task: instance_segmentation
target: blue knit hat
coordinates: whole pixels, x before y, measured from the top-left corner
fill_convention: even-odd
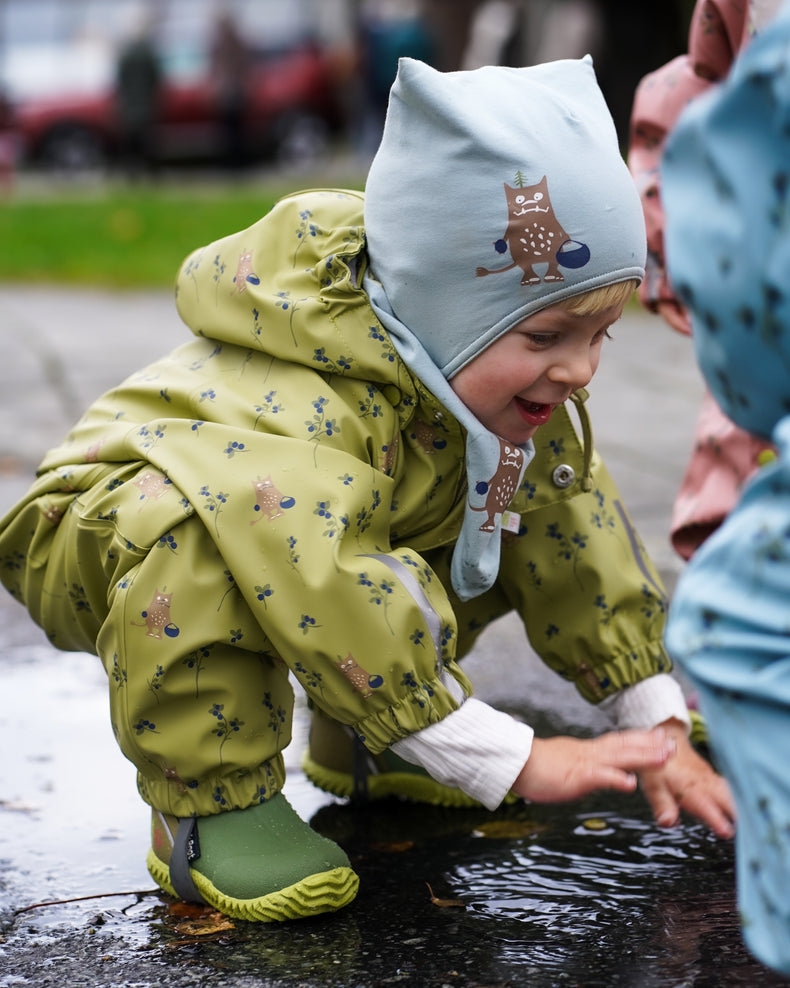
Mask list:
[[[491,66],[443,74],[414,59],[402,58],[393,87],[381,145],[372,163],[366,185],[365,223],[373,277],[381,284],[393,315],[417,337],[447,380],[510,328],[534,312],[590,289],[644,276],[646,241],[641,203],[619,149],[612,119],[596,80],[590,57],[519,68]]]

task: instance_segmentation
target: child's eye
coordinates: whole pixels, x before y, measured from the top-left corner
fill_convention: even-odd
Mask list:
[[[553,344],[557,339],[556,334],[550,334],[528,333],[526,338],[535,346],[541,348],[547,347]]]

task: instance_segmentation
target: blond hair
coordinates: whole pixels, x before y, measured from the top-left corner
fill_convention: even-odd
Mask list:
[[[575,315],[583,316],[592,315],[604,309],[617,305],[625,305],[638,286],[638,282],[634,278],[629,280],[612,284],[587,291],[563,301],[560,306]]]

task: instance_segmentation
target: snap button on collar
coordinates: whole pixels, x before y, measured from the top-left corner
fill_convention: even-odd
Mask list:
[[[569,464],[560,464],[554,470],[552,474],[553,483],[559,488],[563,489],[572,485],[575,479],[575,471]]]

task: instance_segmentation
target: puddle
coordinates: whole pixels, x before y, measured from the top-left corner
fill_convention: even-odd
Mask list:
[[[276,927],[238,922],[195,935],[183,914],[157,894],[145,868],[149,815],[136,793],[133,768],[120,756],[110,729],[103,670],[92,656],[54,652],[46,643],[30,644],[8,635],[13,644],[0,650],[4,702],[0,714],[0,988],[23,985],[146,985],[285,986],[484,986],[632,986],[636,988],[771,986],[790,984],[754,961],[741,942],[734,896],[732,845],[715,840],[698,824],[666,831],[655,827],[641,798],[601,794],[563,807],[523,806],[499,812],[445,810],[390,802],[357,809],[318,792],[297,769],[306,728],[306,710],[298,705],[295,741],[286,753],[289,773],[286,793],[298,812],[345,848],[362,880],[358,900],[339,914]],[[79,899],[17,913],[29,905]]]

